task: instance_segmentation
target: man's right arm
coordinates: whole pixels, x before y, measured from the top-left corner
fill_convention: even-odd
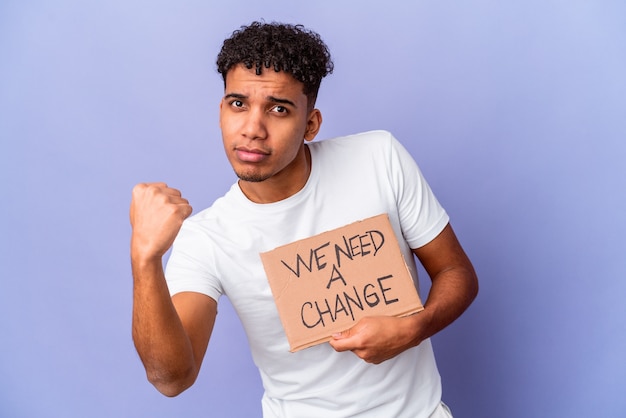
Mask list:
[[[162,183],[138,184],[134,189],[130,212],[130,219],[132,227],[131,246],[131,258],[133,277],[133,300],[132,333],[136,349],[144,365],[149,381],[162,393],[168,396],[176,396],[193,384],[198,375],[213,327],[217,311],[217,302],[208,296],[191,292],[180,293],[171,298],[164,276],[162,257],[171,246],[184,220],[190,215],[192,210],[187,200],[183,198],[178,190],[173,189]]]

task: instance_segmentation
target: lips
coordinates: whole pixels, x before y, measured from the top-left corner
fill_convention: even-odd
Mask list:
[[[238,159],[243,162],[252,162],[254,163],[262,161],[268,157],[269,157],[270,153],[266,151],[259,149],[250,148],[242,147],[235,148],[235,153]]]

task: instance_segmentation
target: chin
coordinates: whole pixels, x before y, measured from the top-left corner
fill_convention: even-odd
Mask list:
[[[258,173],[246,173],[236,172],[237,177],[241,180],[243,181],[255,183],[262,182],[268,179],[271,176]]]

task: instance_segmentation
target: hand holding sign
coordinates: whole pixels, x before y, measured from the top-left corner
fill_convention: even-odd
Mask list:
[[[362,318],[370,316],[406,316],[423,309],[411,276],[406,265],[387,215],[380,215],[289,244],[260,255],[262,259],[283,326],[290,344],[290,350],[295,351],[330,340],[332,335],[350,328]]]
[[[385,316],[363,317],[358,323],[348,330],[333,335],[329,343],[337,352],[351,351],[366,362],[377,364],[394,357],[413,345],[411,338],[414,334],[411,330],[415,318],[411,316],[402,318]]]

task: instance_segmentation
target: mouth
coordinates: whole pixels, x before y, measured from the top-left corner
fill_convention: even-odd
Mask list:
[[[255,163],[260,162],[269,157],[270,152],[264,150],[253,148],[249,148],[242,146],[235,148],[235,153],[238,159],[243,162],[250,162]]]

